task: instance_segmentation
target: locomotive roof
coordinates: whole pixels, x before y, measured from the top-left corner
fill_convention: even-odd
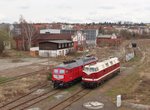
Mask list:
[[[80,66],[90,63],[92,62],[90,61],[95,61],[98,59],[96,57],[92,56],[88,57],[90,56],[86,57],[85,57],[77,59],[73,61],[70,61],[70,64],[68,60],[68,63],[65,62],[55,67],[57,68],[61,68],[70,69]]]
[[[100,71],[104,69],[117,63],[119,63],[119,61],[117,57],[113,57],[115,58],[110,58],[110,59],[99,62],[98,62],[95,64],[90,65],[86,65],[85,68],[87,67],[88,68],[94,68],[98,70],[96,71]],[[89,75],[93,73],[94,72],[88,71],[83,71],[87,74],[89,74]]]

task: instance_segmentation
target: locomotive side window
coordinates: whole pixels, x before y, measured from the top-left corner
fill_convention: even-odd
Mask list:
[[[92,72],[96,71],[95,68],[90,68],[91,73]]]
[[[107,68],[109,65],[107,62],[106,64]]]
[[[98,67],[96,67],[95,70],[98,71]]]
[[[103,66],[102,64],[103,70],[105,68],[104,64]]]
[[[114,62],[110,61],[111,65],[113,65],[113,63]]]
[[[89,71],[89,68],[87,67],[84,68],[85,71]]]
[[[64,74],[65,72],[65,70],[60,70],[59,72],[60,74]]]
[[[58,69],[54,69],[54,73],[57,74],[58,74]]]

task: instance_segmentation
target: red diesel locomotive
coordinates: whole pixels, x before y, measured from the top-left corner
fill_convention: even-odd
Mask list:
[[[81,81],[82,77],[83,69],[84,66],[92,63],[96,63],[98,61],[97,57],[91,56],[88,56],[78,59],[70,61],[64,62],[56,67],[52,70],[52,80],[54,88],[63,87],[67,87],[73,84],[78,81]]]
[[[107,60],[101,61],[103,62],[98,62],[94,64],[84,66],[83,74],[82,79],[82,83],[81,83],[83,87],[88,88],[94,88],[96,87],[106,80],[115,75],[119,73],[117,72],[120,72],[120,63],[117,57],[113,57],[115,58],[111,58]]]

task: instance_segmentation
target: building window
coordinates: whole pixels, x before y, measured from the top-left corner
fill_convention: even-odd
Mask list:
[[[62,44],[62,49],[64,46],[64,44]]]
[[[65,47],[67,47],[67,44],[65,44]]]
[[[61,44],[59,44],[58,48],[61,48]]]

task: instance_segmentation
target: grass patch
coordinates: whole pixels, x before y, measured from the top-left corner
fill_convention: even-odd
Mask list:
[[[64,91],[71,92],[77,90],[78,86],[75,86],[76,84],[72,86],[64,90]]]
[[[71,52],[67,55],[70,56],[75,57],[79,57],[83,55],[84,54],[86,53],[83,52]]]
[[[29,55],[29,51],[24,51],[10,50],[5,50],[2,55],[3,57],[7,57],[11,58],[9,57],[14,58],[29,58],[27,57],[31,58],[30,53]]]
[[[141,57],[142,56],[135,56],[135,57],[131,59],[131,60],[124,63],[123,64],[124,66],[129,67],[135,65],[140,61]]]
[[[106,94],[107,95],[113,98],[114,99],[115,99],[117,95],[121,94],[122,95],[127,94],[132,92],[134,87],[135,87],[140,78],[140,75],[137,73],[134,73],[130,74],[121,80],[118,86],[115,87],[110,90],[107,91]]]
[[[4,77],[0,77],[0,84],[5,82],[9,80],[10,80],[10,78]]]

